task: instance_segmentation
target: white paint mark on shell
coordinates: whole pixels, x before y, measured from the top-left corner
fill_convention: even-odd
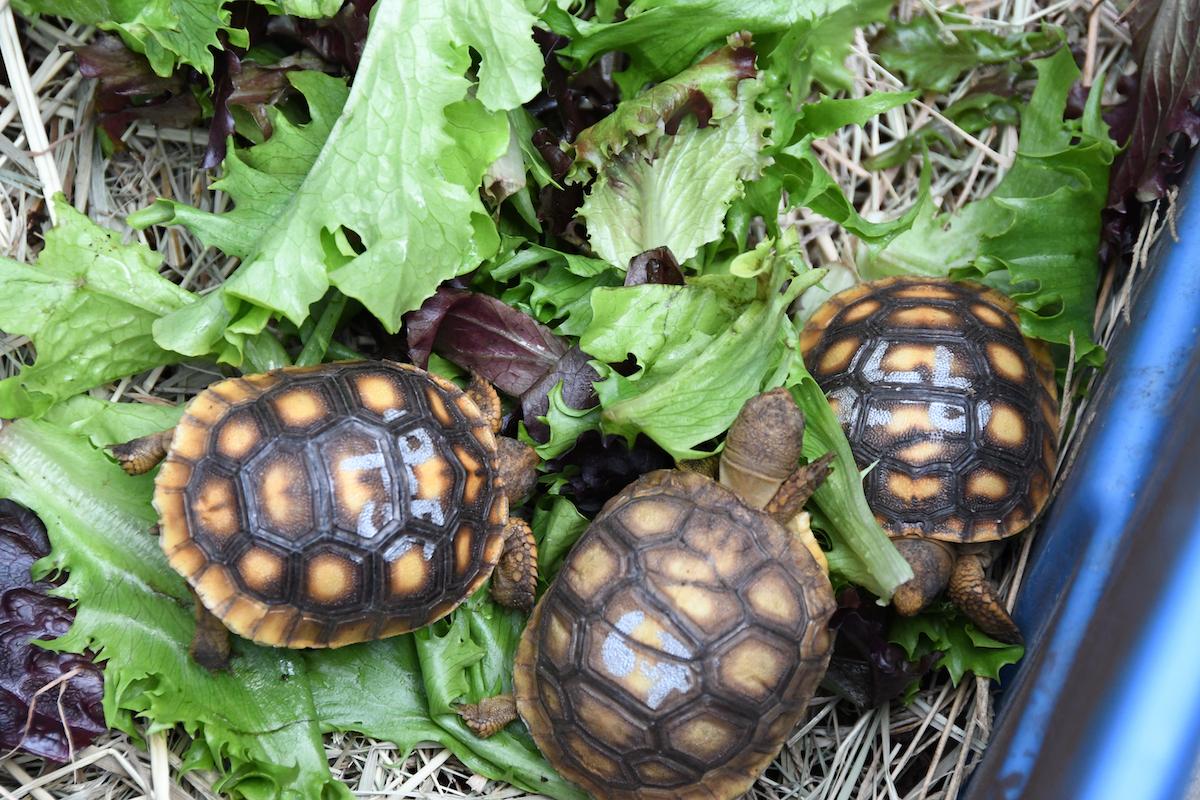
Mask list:
[[[978,425],[980,429],[985,428],[989,422],[992,416],[992,407],[989,401],[983,400],[977,404],[977,413]]]
[[[356,522],[356,532],[358,536],[368,539],[372,539],[378,534],[379,530],[374,521],[374,514],[376,507],[374,500],[369,500],[364,503]]]
[[[863,367],[863,376],[872,383],[892,383],[913,384],[922,383],[924,379],[918,370],[884,372],[882,364],[890,345],[888,342],[879,342]],[[970,385],[969,379],[964,377],[954,377],[953,372],[954,355],[952,351],[944,345],[935,345],[934,350],[934,361],[932,373],[929,380],[930,385],[940,388],[968,389]]]
[[[831,391],[828,396],[832,400],[836,400],[836,412],[839,423],[845,426],[851,424],[858,414],[859,395],[852,387],[846,386]]]
[[[939,432],[961,434],[966,432],[966,414],[960,407],[942,402],[930,402],[928,415],[931,423]]]
[[[892,414],[890,410],[870,406],[867,412],[867,425],[872,427],[879,426],[886,426],[890,424],[892,419]]]
[[[445,512],[439,499],[419,499],[420,483],[414,467],[422,464],[435,456],[436,450],[429,432],[421,427],[399,435],[399,442],[410,498],[410,511],[412,516],[422,518],[440,526],[445,524]]]
[[[624,640],[624,636],[630,635],[645,619],[644,611],[630,611],[621,616],[616,626],[619,633],[608,633],[601,647],[601,655],[606,668],[613,677],[622,678],[629,676],[636,667],[643,676],[650,679],[650,689],[645,703],[652,709],[657,709],[673,691],[686,692],[691,686],[691,676],[685,666],[640,658]],[[666,652],[681,658],[691,658],[691,652],[680,642],[665,631],[659,631],[659,638]]]

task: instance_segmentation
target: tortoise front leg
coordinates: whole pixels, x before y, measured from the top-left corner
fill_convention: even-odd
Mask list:
[[[475,735],[481,738],[487,738],[493,735],[518,718],[516,702],[512,694],[505,694],[482,699],[478,704],[465,704],[457,706],[455,710]]]
[[[472,370],[470,382],[465,391],[467,395],[477,406],[494,433],[498,433],[502,424],[502,404],[494,386]]]
[[[529,524],[518,518],[510,518],[504,532],[505,539],[503,550],[492,577],[491,594],[494,600],[501,605],[529,612],[533,607],[536,593],[537,577],[537,550],[535,538]]]
[[[146,473],[161,461],[166,455],[171,445],[175,429],[172,428],[122,443],[113,445],[108,448],[128,475],[137,475]]]
[[[192,657],[196,662],[210,671],[227,670],[229,666],[230,650],[229,632],[222,622],[206,608],[192,588],[188,586],[194,602],[195,632],[189,651]]]
[[[999,641],[1009,644],[1023,644],[1023,636],[1001,601],[996,588],[986,576],[985,570],[995,550],[980,552],[966,552],[959,555],[949,582],[949,598],[981,631]]]

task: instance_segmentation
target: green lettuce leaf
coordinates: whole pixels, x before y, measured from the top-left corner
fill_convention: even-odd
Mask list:
[[[1066,345],[1074,338],[1077,358],[1099,364],[1104,352],[1090,339],[1097,288],[1101,211],[1105,205],[1109,170],[1117,149],[1101,117],[1100,92],[1094,88],[1080,119],[1064,119],[1068,95],[1079,73],[1069,49],[1063,48],[1051,57],[1033,62],[1039,77],[1034,94],[1023,111],[1018,150],[1014,163],[990,196],[970,203],[954,214],[938,214],[926,190],[911,229],[890,241],[868,247],[859,266],[864,277],[898,274],[946,275],[981,280],[1006,292],[1018,303],[1022,331],[1028,336]]]
[[[288,14],[301,17],[312,18],[322,18],[334,16],[343,5],[343,0],[277,0],[253,0],[258,4],[265,7],[271,14]]]
[[[233,209],[219,214],[203,211],[178,201],[160,198],[149,207],[128,216],[127,223],[139,230],[154,224],[178,224],[187,227],[207,246],[215,247],[232,256],[248,258],[256,251],[263,233],[286,214],[342,111],[349,91],[343,80],[312,71],[289,72],[287,78],[307,102],[310,120],[303,124],[293,122],[276,108],[268,109],[274,134],[265,142],[245,149],[229,148],[223,167],[222,177],[211,185],[211,190],[224,192],[236,203]],[[201,302],[155,322],[154,337],[158,345],[192,357],[215,353],[228,362],[240,366],[244,357],[247,335],[258,332],[269,318],[263,311],[231,295],[223,287],[208,294]]]
[[[611,23],[581,20],[557,9],[552,2],[542,17],[555,32],[568,36],[572,41],[561,53],[581,67],[603,52],[620,51],[630,55],[631,66],[617,77],[624,95],[633,96],[649,81],[656,81],[678,73],[690,65],[698,54],[731,34],[745,30],[752,31],[756,37],[786,30],[798,22],[824,16],[847,4],[843,0],[636,0],[625,8],[625,20]]]
[[[977,676],[997,680],[1001,667],[1018,662],[1024,653],[1024,646],[1000,643],[982,633],[948,602],[925,610],[915,617],[895,617],[889,632],[890,640],[902,646],[910,659],[916,660],[934,651],[942,652],[941,657],[935,666],[946,667],[956,687],[966,673],[970,672]]]
[[[722,238],[726,210],[741,190],[742,182],[757,177],[768,162],[763,155],[769,117],[754,106],[762,86],[753,80],[753,52],[731,43],[692,68],[619,105],[613,114],[579,135],[576,144],[577,172],[594,169],[597,175],[578,214],[586,221],[589,241],[595,252],[623,270],[639,252],[667,245],[680,263],[692,258],[703,245]],[[696,103],[712,109],[705,128],[699,127],[695,116],[688,114],[680,125],[677,118]],[[662,129],[674,120],[679,130]]]
[[[473,700],[509,687],[512,654],[525,617],[496,607],[482,590],[436,632],[419,639],[410,635],[328,651],[296,651],[260,647],[235,637],[231,672],[212,673],[196,665],[187,653],[193,630],[191,601],[182,578],[169,567],[151,531],[156,519],[151,503],[152,476],[128,477],[99,447],[162,429],[177,422],[180,408],[116,404],[81,395],[51,409],[42,420],[19,420],[0,427],[0,493],[32,508],[47,524],[53,550],[38,568],[68,573],[59,593],[76,601],[76,624],[53,647],[76,652],[91,648],[105,664],[105,714],[109,724],[137,737],[136,719],[155,731],[181,724],[193,737],[183,763],[219,771],[218,791],[257,800],[350,797],[349,791],[330,776],[320,733],[347,729],[394,742],[404,755],[420,741],[435,741],[447,746],[473,770],[563,800],[582,800],[583,795],[555,775],[525,734],[513,730],[483,742],[464,728],[450,706],[459,699]],[[567,525],[566,507],[553,515]]]
[[[46,244],[35,267],[0,257],[0,330],[31,337],[37,352],[37,360],[0,384],[0,419],[42,414],[54,402],[118,378],[178,360],[178,355],[162,349],[151,336],[152,326],[160,317],[190,306],[196,298],[157,273],[162,257],[138,243],[123,244],[118,234],[95,224],[73,209],[60,195],[54,200],[60,223],[46,234]]]
[[[872,49],[879,57],[882,64],[892,73],[902,75],[907,86],[947,94],[964,72],[985,65],[1005,65],[1015,73],[1021,66],[1021,59],[1038,51],[1046,51],[1062,42],[1064,38],[1063,30],[1051,28],[1034,32],[1015,31],[1003,36],[986,29],[965,29],[958,25],[952,30],[928,15],[920,15],[906,23],[892,22],[874,42]]]
[[[803,267],[793,234],[778,243],[768,240],[759,245],[770,260],[756,280],[729,275],[700,277],[683,286],[651,285],[597,289],[592,292],[593,322],[580,339],[580,348],[602,362],[620,363],[633,354],[640,369],[626,377],[605,364],[597,365],[603,380],[595,384],[600,400],[599,427],[604,433],[622,435],[631,443],[643,432],[677,459],[696,458],[708,454],[694,448],[726,431],[747,399],[760,391],[781,385],[796,357],[796,333],[785,311],[799,293],[819,280],[824,271]],[[752,299],[744,300],[747,287]]]
[[[301,324],[331,285],[363,303],[391,332],[399,329],[402,314],[419,306],[444,280],[473,269],[499,246],[497,231],[477,192],[487,167],[506,152],[510,138],[506,112],[532,97],[539,90],[543,59],[530,33],[535,19],[518,0],[484,4],[479,0],[439,0],[425,3],[384,2],[374,8],[370,32],[354,84],[318,153],[306,145],[287,168],[288,178],[304,175],[296,187],[273,185],[274,165],[238,186],[246,192],[238,207],[267,199],[260,218],[225,236],[238,236],[244,263],[223,287],[224,293]],[[268,320],[267,314],[252,317],[258,331]],[[480,56],[477,72],[472,67],[472,50]],[[324,128],[324,120],[309,132],[313,137]],[[468,71],[479,76],[476,84],[467,79]],[[325,85],[321,98],[331,100]]]
[[[245,47],[249,44],[246,30],[230,26],[231,12],[225,8],[225,0],[14,0],[15,10],[26,15],[39,13],[65,17],[73,21],[118,33],[129,48],[145,55],[156,74],[167,78],[180,63],[190,65],[206,76],[211,76],[213,71],[213,48],[219,51],[224,47],[216,34],[223,31],[233,46]]]

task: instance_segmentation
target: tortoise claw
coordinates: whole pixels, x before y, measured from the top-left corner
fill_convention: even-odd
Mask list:
[[[484,698],[477,704],[463,704],[455,707],[456,712],[475,735],[481,738],[488,738],[493,735],[518,718],[516,703],[512,695],[507,694]]]

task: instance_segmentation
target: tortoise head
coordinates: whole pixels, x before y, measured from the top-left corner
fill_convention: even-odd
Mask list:
[[[796,470],[801,454],[804,425],[804,415],[789,392],[782,387],[751,397],[745,404],[728,432],[720,463],[720,482],[734,490],[749,506],[760,508],[766,506],[784,481]]]
[[[518,504],[532,492],[537,482],[537,467],[541,460],[532,448],[517,440],[504,436],[497,436],[496,439],[499,470],[504,492],[507,497],[510,508]]]

